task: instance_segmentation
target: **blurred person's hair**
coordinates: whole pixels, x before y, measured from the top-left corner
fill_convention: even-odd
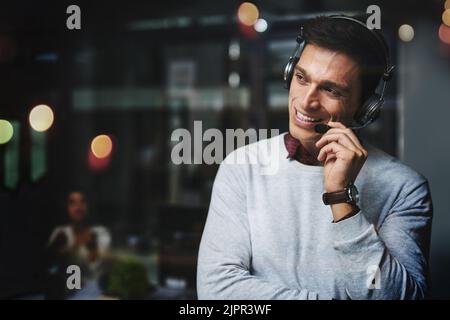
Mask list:
[[[64,190],[64,194],[63,199],[65,205],[67,205],[69,197],[72,193],[79,193],[83,194],[85,200],[88,205],[90,204],[90,198],[91,200],[90,192],[87,188],[80,186],[72,186],[74,187],[67,188]]]
[[[319,16],[308,20],[304,24],[304,37],[307,44],[312,44],[330,50],[346,54],[357,62],[361,70],[361,82],[362,86],[361,99],[361,104],[372,95],[380,82],[383,72],[386,67],[385,52],[389,48],[384,48],[380,41],[371,33],[376,32],[381,37],[381,33],[375,30],[370,30],[354,22],[342,19],[335,19],[324,16]]]

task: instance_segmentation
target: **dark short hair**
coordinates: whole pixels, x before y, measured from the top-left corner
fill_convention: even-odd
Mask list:
[[[324,16],[320,16],[307,20],[304,24],[304,36],[306,43],[313,44],[326,49],[343,53],[347,55],[356,61],[360,67],[361,71],[362,91],[361,93],[362,103],[373,94],[382,76],[383,72],[386,67],[385,52],[388,48],[383,46],[380,40],[384,41],[381,34],[377,31],[372,31],[355,22],[343,19],[337,19]],[[371,32],[376,32],[381,39],[379,40]]]

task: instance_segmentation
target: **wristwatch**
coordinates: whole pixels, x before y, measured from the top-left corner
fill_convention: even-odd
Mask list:
[[[359,194],[356,186],[352,183],[342,191],[332,192],[323,194],[322,199],[324,204],[327,205],[342,203],[348,203],[356,205],[357,204],[359,199]]]

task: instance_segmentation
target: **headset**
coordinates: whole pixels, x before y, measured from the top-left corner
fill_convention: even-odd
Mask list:
[[[391,64],[387,45],[381,35],[370,29],[362,22],[354,18],[342,15],[332,15],[327,18],[346,20],[358,24],[370,32],[380,45],[383,51],[385,66],[381,79],[375,91],[363,104],[358,110],[354,117],[355,122],[360,125],[352,128],[357,129],[363,128],[377,119],[384,103],[384,95],[387,83],[392,77],[395,66]],[[297,44],[292,54],[289,59],[284,71],[284,79],[286,88],[289,90],[295,67],[299,60],[306,43],[302,26],[299,34],[296,39]],[[381,92],[377,91],[381,84]]]

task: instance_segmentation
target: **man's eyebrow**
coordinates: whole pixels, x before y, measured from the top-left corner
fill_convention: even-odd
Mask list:
[[[348,93],[350,90],[350,86],[346,85],[348,84],[343,84],[337,83],[333,81],[329,80],[323,80],[325,81],[321,81],[320,85],[322,86],[326,86],[334,88],[339,90],[345,93]],[[298,65],[295,68],[296,71],[298,71],[302,72],[304,77],[307,78],[309,78],[307,71]]]
[[[350,87],[346,85],[342,84],[339,84],[335,82],[327,80],[323,81],[322,81],[320,85],[329,87],[334,88],[344,93],[348,93],[350,91]]]
[[[296,65],[295,68],[296,71],[298,71],[302,72],[305,77],[307,77],[307,75],[308,75],[306,70],[305,70],[301,67],[298,65]]]

